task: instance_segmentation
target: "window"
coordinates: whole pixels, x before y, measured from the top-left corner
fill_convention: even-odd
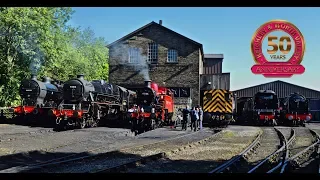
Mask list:
[[[139,63],[140,51],[140,49],[139,48],[131,47],[129,49],[129,57],[128,62],[131,63]]]
[[[231,98],[229,93],[224,93],[225,99],[226,101],[230,101]]]
[[[149,43],[148,46],[148,62],[151,63],[157,63],[158,57],[158,44],[153,43]]]
[[[175,63],[178,62],[177,55],[178,55],[177,50],[171,49],[168,50],[167,58],[167,62],[171,63]]]

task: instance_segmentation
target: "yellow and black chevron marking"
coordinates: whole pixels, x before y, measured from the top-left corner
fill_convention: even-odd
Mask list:
[[[228,113],[232,113],[232,96],[231,92],[227,90],[215,89],[213,90],[204,91],[203,96],[203,111],[206,112],[213,112]],[[228,102],[225,98],[225,94],[230,94],[230,99]],[[211,98],[210,96],[211,93]]]

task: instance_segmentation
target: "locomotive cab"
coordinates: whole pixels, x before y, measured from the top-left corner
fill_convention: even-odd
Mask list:
[[[283,100],[283,107],[281,111],[281,117],[284,122],[284,123],[294,125],[303,125],[304,127],[305,122],[310,121],[312,117],[311,113],[309,111],[309,104],[307,99],[302,95],[296,92],[291,94]]]
[[[253,101],[253,119],[257,122],[255,123],[262,124],[277,125],[277,121],[279,120],[279,100],[275,92],[270,90],[261,90],[255,94]]]

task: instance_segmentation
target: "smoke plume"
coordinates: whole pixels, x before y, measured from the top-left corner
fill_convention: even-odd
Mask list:
[[[21,36],[17,36],[13,39],[16,41],[12,44],[14,49],[20,54],[20,58],[23,58],[20,60],[25,61],[22,63],[29,62],[26,64],[29,64],[29,69],[32,74],[38,74],[38,72],[43,62],[45,56],[43,52],[40,47],[39,40],[37,33],[35,32],[31,34],[26,34],[19,32],[5,33],[5,30],[4,32],[0,32],[0,36],[13,36],[13,34],[18,34]]]
[[[147,62],[147,56],[142,54],[142,49],[140,48],[133,48],[134,50],[131,49],[128,45],[124,44],[123,44],[119,46],[121,47],[115,47],[113,51],[114,55],[118,57],[117,60],[119,61],[118,63],[122,64],[122,65],[127,67],[131,67],[136,70],[140,72],[138,73],[143,76],[144,80],[150,80],[149,71],[149,66]],[[123,52],[123,49],[128,50],[125,52]],[[130,60],[132,60],[135,62],[130,62]]]

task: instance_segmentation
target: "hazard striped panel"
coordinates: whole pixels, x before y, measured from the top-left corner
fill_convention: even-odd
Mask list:
[[[232,113],[232,100],[233,100],[231,91],[219,89],[216,89],[212,90],[204,91],[203,96],[203,111],[206,112],[213,112],[228,113]],[[230,100],[226,99],[225,95],[229,95]]]

